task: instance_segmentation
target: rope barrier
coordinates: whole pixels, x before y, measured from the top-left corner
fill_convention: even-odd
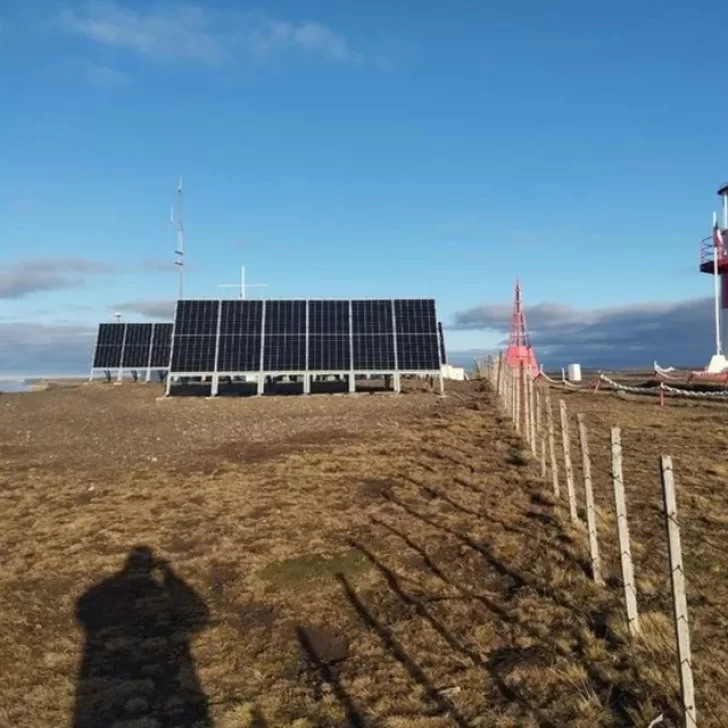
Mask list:
[[[626,386],[615,381],[601,373],[600,380],[617,390],[635,394],[643,394],[648,393],[653,390],[661,391],[668,395],[708,399],[715,398],[728,398],[728,390],[705,391],[701,392],[673,387],[662,382],[656,387],[650,388]]]

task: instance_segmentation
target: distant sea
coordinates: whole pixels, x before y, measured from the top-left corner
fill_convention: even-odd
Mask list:
[[[13,393],[26,392],[30,390],[30,385],[23,381],[14,380],[0,380],[0,392]]]

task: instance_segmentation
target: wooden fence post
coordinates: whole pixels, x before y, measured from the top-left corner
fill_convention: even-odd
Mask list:
[[[541,474],[542,480],[546,478],[547,471],[546,460],[546,438],[541,432],[540,437],[540,456]]]
[[[570,447],[570,438],[567,409],[565,401],[562,399],[559,400],[563,453],[566,483],[569,502],[569,507],[571,520],[575,522],[579,520],[578,517],[572,465]]]
[[[597,533],[597,528],[591,471],[591,465],[584,414],[577,414],[580,448],[581,452],[585,494],[587,524],[592,571],[592,575],[595,582],[602,583]]]
[[[502,402],[505,413],[508,415],[510,414],[510,395],[509,384],[506,370],[504,368],[502,376],[501,387],[502,385]]]
[[[530,368],[529,371],[528,377],[529,389],[529,411],[530,415],[529,420],[529,425],[531,450],[534,457],[537,453],[536,413],[536,386]]]
[[[554,428],[552,407],[550,394],[550,390],[546,388],[546,404],[547,420],[548,438],[550,462],[554,494],[557,498],[560,497],[560,489],[558,471],[558,467],[556,458]]]
[[[521,361],[516,369],[517,384],[519,399],[519,407],[516,431],[522,433],[525,429],[523,425],[527,411],[526,383],[525,374],[525,368],[522,361]]]
[[[520,382],[523,405],[523,409],[521,421],[522,432],[526,443],[530,445],[530,419],[531,415],[530,406],[531,402],[530,397],[528,374],[523,362],[521,362],[519,371],[520,377]]]
[[[612,476],[617,524],[617,534],[620,553],[622,578],[625,594],[625,602],[630,633],[635,636],[640,632],[633,564],[632,560],[628,525],[622,468],[622,452],[620,427],[611,427]]]
[[[499,351],[497,367],[498,366],[497,372],[496,391],[499,397],[504,398],[504,386],[503,369],[504,365],[503,360],[503,352]]]
[[[677,519],[677,510],[672,459],[668,456],[661,456],[661,468],[665,517],[667,529],[675,626],[680,673],[681,695],[686,728],[696,728],[696,712],[689,626],[679,523]]]

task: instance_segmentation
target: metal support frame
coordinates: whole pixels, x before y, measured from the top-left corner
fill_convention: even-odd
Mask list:
[[[261,320],[260,363],[260,372],[258,376],[257,391],[257,395],[260,396],[264,395],[265,387],[264,359],[265,351],[265,325],[267,304],[265,299],[262,304]]]
[[[170,358],[169,360],[170,366],[166,382],[165,392],[165,396],[169,396],[171,389],[171,385],[174,378],[172,372],[172,364],[174,352],[174,343],[175,339],[174,334],[174,324],[170,343]],[[179,302],[178,300],[175,304],[174,321],[176,325],[177,319],[177,311]]]
[[[123,364],[125,349],[127,329],[127,324],[125,323],[122,325],[124,326],[122,338],[121,352],[120,355],[119,368],[117,372],[117,382],[121,382],[123,377]]]
[[[397,340],[397,330],[396,311],[395,300],[391,299],[391,311],[393,330],[393,344],[394,366],[394,370],[392,379],[393,385],[393,390],[395,394],[401,394],[401,375],[399,371],[398,351]],[[439,352],[438,354],[438,362],[439,360]]]
[[[309,362],[309,356],[310,312],[310,301],[307,300],[305,304],[305,360],[306,369],[308,372]],[[307,395],[310,394],[311,388],[311,374],[307,373],[302,376],[303,382],[303,394]]]
[[[354,367],[354,345],[353,322],[353,301],[349,299],[349,337],[350,355],[349,360],[350,360],[349,383],[349,393],[353,395],[356,391],[356,377]]]
[[[218,395],[219,379],[219,358],[220,340],[221,326],[222,304],[222,298],[219,302],[218,309],[216,333],[214,363],[214,372],[211,378],[211,387],[210,396],[214,397]]]
[[[151,376],[152,366],[151,368],[154,341],[155,323],[151,323],[151,329],[148,361],[146,373],[146,378],[145,380],[148,384],[151,380]]]

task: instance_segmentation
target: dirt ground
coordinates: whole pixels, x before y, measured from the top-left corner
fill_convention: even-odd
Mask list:
[[[585,393],[562,393],[572,412],[585,411],[592,435],[605,569],[614,574],[619,562],[610,550],[612,515],[604,440],[612,423],[623,426],[627,496],[647,637],[636,645],[628,637],[618,587],[597,587],[590,579],[584,529],[570,526],[564,502],[555,502],[527,450],[482,382],[451,384],[446,399],[426,394],[160,400],[158,385],[89,385],[0,397],[0,724],[22,728],[174,728],[252,728],[360,726],[435,728],[450,726],[645,726],[662,711],[671,716],[676,704],[677,674],[673,659],[656,453],[675,456],[679,507],[685,522],[686,570],[708,596],[690,595],[701,725],[719,726],[703,706],[727,719],[719,687],[725,684],[725,572],[728,525],[722,452],[728,432],[718,427],[728,408],[672,407]],[[709,553],[702,538],[718,547]]]

